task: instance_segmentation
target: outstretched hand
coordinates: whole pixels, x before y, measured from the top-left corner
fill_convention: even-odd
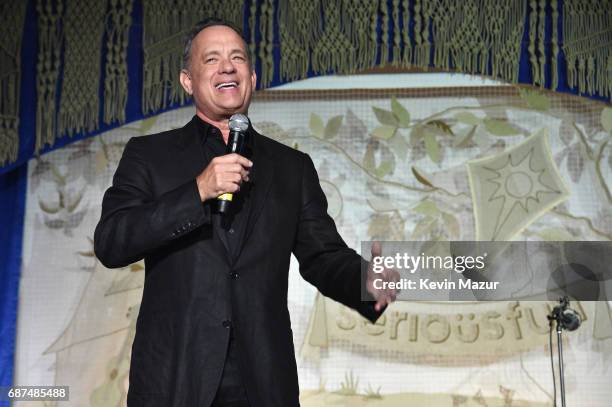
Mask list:
[[[380,242],[373,242],[371,250],[371,260],[367,270],[366,289],[372,295],[376,302],[374,310],[379,311],[389,304],[395,301],[399,289],[392,289],[387,287],[383,288],[375,288],[385,286],[384,282],[397,282],[400,278],[399,272],[394,269],[384,268],[382,272],[374,272],[373,266],[374,258],[381,256],[382,251]]]

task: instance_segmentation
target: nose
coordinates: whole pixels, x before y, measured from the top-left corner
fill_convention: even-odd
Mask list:
[[[235,67],[233,63],[230,58],[223,58],[219,65],[219,72],[222,73],[234,73],[235,71]]]

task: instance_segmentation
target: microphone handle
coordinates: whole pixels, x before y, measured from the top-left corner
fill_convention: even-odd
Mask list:
[[[228,142],[226,148],[226,154],[236,153],[241,154],[243,150],[245,144],[246,132],[231,130],[229,135]],[[219,213],[225,213],[229,212],[232,200],[233,200],[233,193],[227,193],[220,195],[217,199],[218,205],[218,209]]]

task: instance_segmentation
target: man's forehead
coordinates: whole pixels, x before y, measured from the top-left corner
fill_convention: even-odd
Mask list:
[[[246,41],[234,30],[227,26],[218,25],[220,26],[213,26],[205,28],[196,35],[193,41],[200,44],[205,48],[209,48],[219,46],[226,46],[228,42],[231,43],[235,43],[235,48],[246,53]]]

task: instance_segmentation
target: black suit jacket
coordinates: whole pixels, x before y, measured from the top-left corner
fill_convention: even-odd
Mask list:
[[[104,195],[101,218],[95,230],[95,252],[99,260],[108,268],[121,267],[145,258],[145,282],[132,352],[128,401],[129,407],[144,406],[210,406],[220,380],[231,326],[236,338],[245,386],[252,406],[297,406],[299,393],[293,341],[287,302],[288,273],[291,252],[298,258],[301,275],[327,296],[355,309],[373,322],[381,314],[373,309],[373,302],[361,302],[363,283],[360,271],[363,260],[343,242],[327,212],[327,202],[319,183],[315,168],[309,156],[256,133],[253,140],[253,163],[248,220],[240,249],[233,257],[218,239],[213,239],[210,203],[203,204],[200,200],[195,178],[204,169],[202,145],[195,118],[183,128],[129,140],[114,176],[112,185]]]

